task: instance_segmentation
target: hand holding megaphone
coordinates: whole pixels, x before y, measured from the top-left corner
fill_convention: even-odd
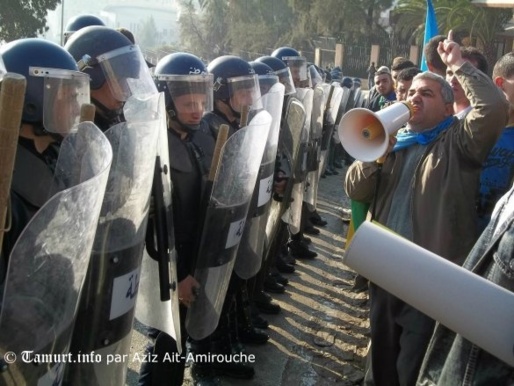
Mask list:
[[[346,113],[342,118],[338,127],[338,133],[342,144],[346,151],[355,159],[366,162],[372,162],[382,157],[389,152],[397,141],[391,137],[404,125],[408,122],[414,111],[413,105],[408,102],[402,101],[391,105],[377,112],[373,112],[364,108],[355,108]]]

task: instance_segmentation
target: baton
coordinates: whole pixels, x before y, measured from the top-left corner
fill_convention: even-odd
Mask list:
[[[241,111],[242,109],[241,113],[240,126],[241,128],[247,126],[248,122],[249,113],[250,109],[250,106],[246,105],[243,105]],[[220,128],[221,130],[221,127]]]
[[[12,73],[7,73],[4,77],[1,83],[0,98],[0,251],[2,245],[4,232],[8,230],[10,226],[5,226],[7,210],[9,202],[9,196],[16,153],[19,132],[24,102],[26,83],[25,77],[21,75]]]
[[[93,122],[94,121],[96,108],[94,104],[84,103],[81,107],[80,118],[80,122],[84,122],[89,121]]]

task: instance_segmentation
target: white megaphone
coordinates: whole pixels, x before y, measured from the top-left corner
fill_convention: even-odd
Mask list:
[[[366,162],[371,162],[376,160],[383,156],[387,149],[389,141],[389,136],[393,134],[408,122],[414,110],[413,106],[408,102],[402,101],[391,105],[377,112],[373,112],[364,108],[354,108],[344,114],[338,127],[338,134],[342,144],[346,151],[355,159]]]
[[[364,222],[355,233],[343,259],[343,263],[374,283],[480,347],[510,365],[514,365],[514,293],[431,252],[397,235],[388,229],[370,222]]]

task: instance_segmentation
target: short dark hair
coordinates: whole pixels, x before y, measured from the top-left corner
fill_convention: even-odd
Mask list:
[[[123,27],[119,27],[121,28],[117,28],[116,30],[121,33],[129,39],[132,43],[133,44],[135,44],[135,39],[133,33],[129,30]]]
[[[397,81],[409,81],[413,79],[415,75],[416,75],[422,71],[419,68],[415,67],[410,67],[403,69],[398,73],[397,77]]]
[[[465,47],[461,47],[461,52],[462,58],[474,63],[475,67],[484,73],[488,73],[488,63],[486,58],[480,50],[475,47],[469,46]]]
[[[509,52],[500,58],[496,63],[493,69],[493,78],[498,77],[502,77],[508,79],[514,76],[514,52]]]
[[[391,66],[391,70],[394,71],[398,71],[411,67],[416,67],[414,63],[408,59],[404,57],[397,57],[393,59],[393,62]]]
[[[424,48],[424,53],[427,64],[428,63],[435,68],[444,73],[446,72],[446,65],[442,60],[437,50],[439,43],[444,41],[447,37],[444,35],[436,35],[430,39],[427,43]]]

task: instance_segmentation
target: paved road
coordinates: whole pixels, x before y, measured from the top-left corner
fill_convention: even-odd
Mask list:
[[[262,346],[247,346],[247,353],[255,355],[255,379],[242,381],[225,378],[220,379],[223,385],[251,385],[266,386],[289,385],[356,385],[363,379],[362,371],[368,340],[369,325],[366,294],[356,294],[349,291],[354,273],[341,263],[347,225],[341,220],[339,207],[349,207],[348,199],[343,191],[342,184],[345,169],[339,169],[340,175],[328,177],[320,181],[318,204],[318,212],[328,221],[328,225],[322,228],[319,236],[313,237],[312,249],[318,253],[318,258],[308,261],[298,261],[295,274],[287,275],[290,281],[285,294],[273,296],[283,309],[279,315],[268,316],[270,341]],[[142,327],[136,323],[133,334],[132,351],[141,353],[146,342]],[[127,385],[137,385],[138,363],[131,363],[127,379]],[[192,385],[187,371],[185,385]]]

